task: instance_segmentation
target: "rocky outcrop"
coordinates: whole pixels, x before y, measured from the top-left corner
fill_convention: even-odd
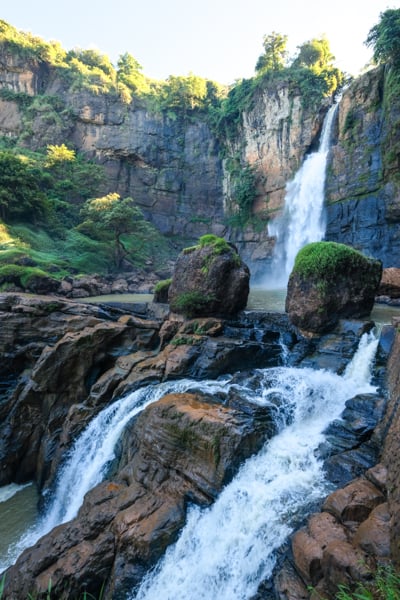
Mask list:
[[[367,582],[378,563],[386,560],[390,556],[389,523],[390,518],[385,496],[386,490],[382,466],[378,466],[367,472],[367,477],[358,478],[343,488],[329,495],[323,504],[322,511],[311,516],[305,527],[296,532],[292,539],[293,556],[296,572],[285,578],[281,574],[278,583],[281,599],[293,597],[291,590],[301,588],[303,598],[322,598],[326,600],[335,598],[340,586],[352,588],[355,582]],[[283,590],[282,580],[287,584]],[[306,591],[312,587],[312,594]]]
[[[160,557],[167,545],[173,541],[184,523],[186,500],[202,504],[209,504],[232,477],[243,460],[259,449],[266,438],[273,432],[267,410],[249,411],[245,400],[241,409],[237,402],[234,408],[222,405],[217,399],[204,398],[198,393],[169,395],[145,409],[125,433],[123,453],[118,475],[94,488],[86,497],[77,517],[71,522],[58,527],[21,556],[17,563],[6,572],[4,598],[9,599],[30,593],[45,594],[50,580],[52,591],[60,600],[78,596],[83,589],[96,595],[105,583],[105,598],[121,598],[139,582],[144,572]]]
[[[389,268],[383,269],[382,276],[380,284],[378,291],[378,295],[383,301],[383,298],[394,299],[400,299],[400,268]]]
[[[327,220],[326,239],[347,244],[370,256],[381,260],[384,267],[399,267],[400,246],[397,232],[400,220],[400,195],[396,175],[398,168],[398,150],[395,124],[399,117],[400,108],[397,93],[390,93],[390,72],[383,67],[373,70],[369,71],[352,83],[343,93],[343,97],[339,105],[336,139],[332,147],[327,169],[326,193],[327,203]]]
[[[240,258],[235,248],[228,244],[224,239],[213,236],[204,236],[200,241],[199,245],[184,250],[178,257],[168,294],[168,298],[171,308],[175,312],[192,316],[230,316],[245,308],[248,301],[250,273],[248,268]]]
[[[320,242],[307,245],[297,255],[295,265],[289,279],[286,300],[286,310],[292,323],[303,331],[315,333],[327,331],[335,326],[340,318],[353,317],[358,318],[368,316],[372,310],[382,273],[382,264],[378,261],[372,260],[344,245],[330,242]]]

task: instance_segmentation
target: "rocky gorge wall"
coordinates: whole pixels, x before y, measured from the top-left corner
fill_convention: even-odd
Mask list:
[[[28,61],[0,50],[0,133],[34,149],[43,148],[48,144],[67,144],[104,165],[108,177],[104,193],[115,190],[123,196],[132,196],[163,235],[176,236],[178,246],[209,232],[226,237],[235,243],[253,275],[264,269],[273,252],[274,240],[267,225],[283,208],[286,183],[293,177],[307,154],[317,146],[324,116],[331,101],[327,98],[318,106],[309,105],[296,89],[283,82],[265,83],[256,89],[249,107],[243,111],[235,134],[223,139],[212,131],[204,115],[173,115],[151,109],[141,100],[135,99],[128,105],[115,94],[95,94],[83,89],[74,89],[61,73],[43,61]],[[365,73],[347,88],[340,103],[328,162],[326,188],[327,222],[326,239],[350,244],[366,254],[382,260],[384,267],[398,266],[400,239],[397,232],[400,219],[400,197],[397,176],[398,169],[397,126],[399,109],[395,94],[390,96],[390,73],[382,67]],[[238,209],[235,197],[235,176],[231,169],[232,161],[241,169],[249,166],[254,170],[256,194],[252,210],[254,223],[242,229],[229,227],[229,219]]]
[[[390,72],[382,67],[366,73],[354,82],[345,90],[339,106],[335,138],[328,163],[326,187],[327,215],[326,239],[348,244],[368,255],[381,260],[384,267],[399,266],[400,246],[399,230],[400,216],[400,193],[398,177],[399,160],[398,133],[399,106],[396,96],[390,93],[393,85]]]

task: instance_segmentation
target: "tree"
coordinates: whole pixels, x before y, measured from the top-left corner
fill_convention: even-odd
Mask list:
[[[49,207],[45,196],[42,192],[39,185],[40,178],[38,173],[31,166],[26,158],[17,156],[8,151],[0,151],[0,218],[5,222],[17,219],[35,220],[46,216]]]
[[[373,48],[373,55],[374,61],[378,64],[387,62],[392,63],[395,68],[400,68],[400,9],[389,9],[380,14],[380,22],[372,27],[368,34],[365,44]]]
[[[287,50],[286,50],[288,38],[287,36],[273,31],[272,33],[263,37],[264,54],[260,55],[255,68],[257,73],[262,74],[269,71],[276,71],[285,67],[287,56]]]
[[[300,67],[311,68],[316,72],[320,72],[327,67],[332,65],[332,63],[335,57],[331,53],[329,42],[325,37],[319,38],[321,39],[314,38],[304,43],[298,47],[299,51],[298,55],[291,65],[294,67]]]
[[[127,52],[122,55],[120,55],[117,64],[117,75],[118,83],[121,83],[125,85],[131,90],[137,93],[145,93],[149,91],[149,85],[146,78],[141,71],[142,71],[142,67],[139,63],[130,53]]]
[[[110,193],[103,197],[88,200],[85,204],[81,211],[84,221],[78,226],[78,230],[96,239],[113,241],[114,259],[115,267],[120,270],[123,265],[123,261],[128,257],[129,252],[122,239],[123,234],[139,235],[143,236],[147,233],[151,234],[151,226],[144,218],[143,214],[140,208],[136,206],[133,199],[129,197],[122,199],[118,193]]]
[[[167,84],[164,89],[165,95],[164,104],[166,108],[171,107],[181,109],[186,112],[203,106],[208,92],[207,81],[204,79],[191,73],[187,76],[175,76],[171,75],[167,80]]]

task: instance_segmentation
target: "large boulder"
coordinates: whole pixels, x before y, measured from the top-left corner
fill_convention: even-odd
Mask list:
[[[169,394],[149,406],[129,424],[123,437],[119,467],[112,479],[99,484],[88,493],[76,518],[55,528],[22,554],[16,563],[5,572],[4,600],[22,599],[32,593],[36,597],[44,597],[51,581],[52,595],[60,600],[81,597],[83,590],[98,598],[103,584],[104,599],[125,598],[176,537],[184,522],[188,502],[209,505],[232,478],[243,461],[259,449],[274,432],[270,407],[255,407],[244,397],[232,407],[195,391],[191,393]]]
[[[304,332],[321,333],[333,329],[341,318],[359,318],[368,316],[372,310],[382,273],[382,266],[380,261],[369,259],[359,252],[345,245],[332,242],[318,242],[309,244],[300,250],[296,258],[294,267],[289,279],[286,301],[286,311],[291,322]]]
[[[198,245],[185,249],[178,257],[168,295],[169,302],[173,311],[190,317],[199,316],[228,316],[236,313],[246,307],[249,290],[250,273],[248,268],[239,256],[234,246],[230,244],[223,239],[213,235],[204,235],[200,240]]]

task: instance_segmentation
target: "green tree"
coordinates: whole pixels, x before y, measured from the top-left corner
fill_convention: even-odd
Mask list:
[[[400,9],[389,9],[380,14],[380,22],[372,27],[368,34],[365,44],[373,48],[373,55],[374,61],[378,64],[389,62],[396,68],[400,68]]]
[[[164,88],[164,97],[163,104],[165,108],[173,108],[180,109],[186,112],[203,106],[208,92],[207,81],[204,79],[191,73],[187,76],[175,76],[171,75],[167,80],[167,84]]]
[[[264,53],[259,57],[255,68],[257,73],[262,74],[269,71],[277,71],[284,68],[287,60],[287,48],[288,36],[279,33],[273,32],[268,35],[264,35],[263,40]]]
[[[0,218],[6,222],[18,219],[35,221],[39,218],[45,218],[49,208],[46,197],[40,187],[40,174],[29,162],[25,157],[19,157],[8,151],[0,151]]]
[[[110,193],[103,197],[88,200],[85,204],[81,211],[84,221],[78,226],[78,230],[96,239],[107,241],[108,239],[113,243],[114,259],[115,268],[120,269],[123,265],[124,260],[129,256],[129,252],[122,239],[122,236],[128,234],[142,237],[152,233],[151,225],[146,221],[140,208],[136,206],[133,199],[129,197],[122,199],[118,193]]]
[[[310,68],[317,72],[320,72],[327,67],[332,65],[334,58],[335,58],[331,52],[328,40],[324,37],[318,39],[316,38],[309,40],[298,47],[299,51],[298,55],[291,65],[294,67],[301,67]]]

